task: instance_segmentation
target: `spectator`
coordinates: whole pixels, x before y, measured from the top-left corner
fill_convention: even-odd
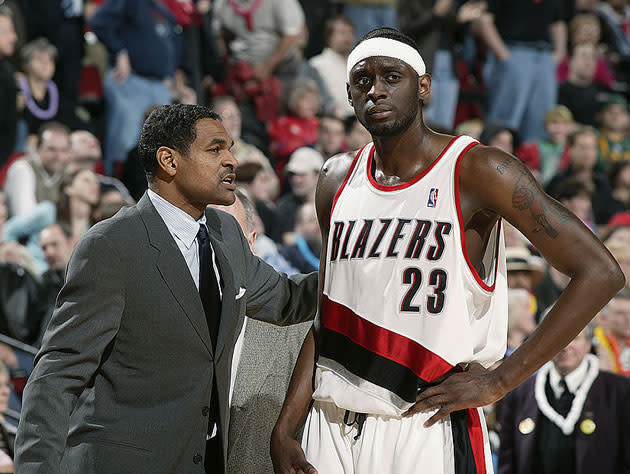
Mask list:
[[[607,88],[613,88],[615,81],[614,75],[605,58],[603,49],[600,43],[601,35],[601,29],[599,19],[595,14],[589,13],[582,13],[573,17],[569,23],[569,40],[571,45],[576,45],[582,43],[589,43],[594,46],[597,54],[597,62],[595,71],[592,78],[593,82]],[[558,65],[557,74],[558,83],[565,82],[568,78],[568,58],[566,58]]]
[[[42,229],[57,221],[62,222],[70,228],[75,244],[81,236],[93,223],[93,212],[99,200],[99,185],[94,173],[89,170],[78,170],[64,176],[59,187],[59,200],[55,203],[51,201],[41,201],[31,212],[10,218],[4,227],[3,241],[26,241],[29,252],[37,264],[37,274],[41,274],[49,268],[39,243],[39,235]]]
[[[227,0],[217,5],[215,13],[218,24],[222,31],[224,40],[228,48],[232,63],[245,62],[252,66],[255,80],[262,81],[273,75],[279,78],[284,84],[288,84],[295,76],[297,69],[297,63],[295,55],[295,47],[304,26],[304,14],[298,0],[260,0],[253,2],[249,0]]]
[[[627,213],[623,212],[613,216],[609,222],[610,229],[606,235],[602,236],[602,240],[613,256],[618,262],[621,269],[626,277],[626,287],[630,289],[630,220]]]
[[[611,165],[608,176],[612,189],[613,198],[622,205],[625,210],[630,210],[630,161],[617,161]]]
[[[423,56],[427,71],[431,73],[432,81],[431,96],[439,99],[430,102],[424,112],[424,120],[431,126],[453,130],[459,94],[459,81],[455,72],[456,48],[462,34],[463,26],[474,20],[478,20],[488,4],[484,1],[472,0],[463,2],[452,0],[398,0],[398,13],[401,31],[415,40]]]
[[[601,20],[603,37],[604,42],[608,47],[612,54],[617,72],[623,72],[623,77],[627,79],[628,75],[627,69],[630,62],[630,33],[627,27],[630,16],[630,8],[626,0],[604,0],[597,3],[596,11]]]
[[[397,28],[398,22],[396,6],[396,0],[343,0],[344,6],[343,11],[344,15],[348,16],[355,26],[356,37],[360,38],[374,28],[385,27],[390,27]]]
[[[630,381],[616,375],[604,372],[600,369],[597,357],[590,354],[592,331],[591,323],[579,335],[533,376],[506,396],[503,403],[501,429],[501,441],[498,474],[535,474],[592,473],[622,474],[626,472],[630,447],[627,429],[630,420],[627,402],[630,396]]]
[[[315,149],[320,152],[325,160],[336,154],[341,152],[344,144],[345,134],[345,126],[343,120],[335,116],[326,115],[320,118],[318,133],[318,139],[315,145]]]
[[[272,178],[276,178],[274,174],[266,169],[259,162],[245,162],[244,164],[240,164],[236,170],[236,184],[243,189],[254,204],[257,213],[262,221],[264,232],[273,229],[275,220],[275,206],[272,201],[272,197],[275,191],[270,185]]]
[[[564,180],[557,183],[554,192],[553,197],[574,213],[581,221],[595,232],[596,230],[593,221],[593,212],[592,203],[594,192],[594,187],[592,182],[582,180],[579,176],[568,177]]]
[[[303,147],[293,152],[286,168],[291,191],[283,196],[277,201],[276,214],[276,225],[271,236],[277,243],[293,243],[296,213],[299,207],[307,202],[313,202],[320,170],[324,162],[323,157],[315,149]]]
[[[296,213],[295,236],[295,243],[282,248],[280,252],[291,265],[298,269],[299,273],[307,273],[319,270],[319,256],[321,252],[322,242],[314,202],[308,201],[301,206]]]
[[[121,165],[128,153],[137,144],[144,114],[149,107],[158,104],[167,104],[171,102],[171,93],[166,81],[172,80],[176,68],[175,19],[164,3],[151,0],[109,0],[103,4],[89,22],[93,31],[108,49],[110,68],[104,79],[106,110],[105,157],[105,170],[108,175],[115,175],[117,164]]]
[[[19,78],[20,88],[25,98],[25,106],[22,112],[22,117],[26,125],[28,135],[35,135],[39,129],[45,122],[58,119],[60,99],[57,86],[52,79],[55,73],[55,63],[57,56],[57,50],[46,38],[39,38],[25,45],[21,51],[22,64],[24,75]]]
[[[8,213],[8,208],[6,200],[6,194],[0,190],[0,239],[3,233],[3,229],[5,224],[8,219],[9,211]]]
[[[274,425],[278,417],[290,381],[291,373],[306,334],[313,324],[309,322],[287,327],[278,327],[246,317],[236,341],[232,363],[230,390],[230,422],[226,473],[231,474],[252,474],[262,472],[272,472],[273,468],[267,445]],[[213,206],[234,216],[246,237],[252,252],[257,237],[253,227],[253,206],[242,193],[236,191],[237,200],[230,206]]]
[[[594,190],[592,205],[595,224],[600,225],[605,225],[614,213],[621,210],[612,197],[612,191],[606,177],[594,170],[597,159],[597,131],[591,127],[585,126],[579,128],[568,137],[569,154],[569,165],[566,170],[562,171],[552,178],[546,189],[550,195],[555,196],[557,187],[560,182],[569,177],[574,176],[585,182],[590,183]]]
[[[590,43],[580,43],[573,46],[568,66],[569,70],[567,80],[558,86],[558,103],[566,106],[572,113],[575,120],[579,123],[592,126],[596,126],[596,117],[602,101],[603,93],[606,89],[602,86],[593,82],[593,76],[596,65],[596,50],[594,45]]]
[[[0,5],[0,109],[2,112],[0,115],[0,166],[4,166],[15,147],[16,129],[18,119],[17,102],[17,94],[18,90],[14,76],[14,71],[8,60],[14,53],[16,44],[18,39],[14,28],[12,12],[7,6]]]
[[[508,356],[513,352],[533,333],[536,328],[536,323],[534,317],[535,311],[533,311],[532,296],[527,290],[520,288],[510,288],[508,291],[508,325],[507,348],[506,356]]]
[[[567,142],[568,136],[573,130],[575,126],[571,112],[566,106],[556,105],[545,114],[545,125],[546,137],[523,144],[518,149],[516,154],[528,167],[543,185],[547,184],[556,174],[568,166],[569,160]]]
[[[466,135],[479,140],[484,126],[483,122],[479,119],[470,119],[464,121],[457,125],[456,130],[455,128],[456,135]]]
[[[0,473],[13,473],[13,457],[15,437],[16,430],[13,426],[6,422],[4,415],[9,407],[9,399],[12,388],[9,371],[7,367],[4,363],[0,362]]]
[[[41,276],[40,285],[39,303],[43,317],[38,337],[34,344],[36,347],[40,347],[43,335],[45,331],[55,306],[57,295],[61,289],[65,280],[65,271],[74,247],[74,242],[71,230],[67,225],[60,223],[54,223],[41,230],[39,237],[39,242],[49,267]]]
[[[610,301],[603,311],[600,320],[602,324],[595,329],[595,338],[596,350],[602,369],[608,371],[626,376],[630,376],[630,293],[628,289],[624,288]]]
[[[616,94],[612,94],[605,102],[600,111],[601,125],[599,139],[599,152],[598,165],[599,169],[605,172],[609,169],[611,163],[621,160],[630,160],[630,139],[626,135],[630,121],[630,116],[628,113],[628,103],[622,95]]]
[[[38,132],[35,152],[29,151],[26,156],[16,161],[9,167],[5,184],[10,215],[19,216],[31,211],[37,203],[47,200],[55,202],[58,198],[58,190],[64,169],[69,160],[69,128],[57,122],[48,122],[43,125]]]
[[[372,141],[372,137],[364,126],[359,122],[355,115],[348,117],[345,121],[345,139],[346,149],[349,151],[357,151],[364,146]]]
[[[271,143],[271,152],[275,158],[275,169],[278,174],[282,173],[284,167],[290,155],[296,150],[301,147],[314,145],[317,141],[319,120],[316,115],[320,108],[320,97],[316,84],[309,80],[296,80],[288,90],[286,95],[287,113],[270,123],[268,132]]]
[[[39,285],[34,273],[33,263],[25,247],[15,242],[0,243],[0,333],[27,344],[31,344],[37,337],[40,324],[42,317],[39,306]]]
[[[101,194],[111,190],[115,190],[121,194],[126,204],[131,204],[135,201],[123,183],[115,177],[105,176],[96,171],[102,164],[102,152],[100,143],[96,137],[90,132],[86,130],[76,130],[70,134],[70,161],[67,167],[68,173],[81,169],[89,170],[94,172],[100,186]]]
[[[555,72],[556,65],[566,53],[566,31],[561,0],[551,0],[535,2],[528,0],[490,0],[488,4],[488,11],[481,16],[479,26],[480,32],[490,51],[484,70],[488,94],[489,107],[487,120],[504,122],[511,130],[518,130],[524,142],[544,137],[543,116],[556,103],[557,91]]]
[[[479,139],[481,143],[489,146],[493,146],[508,153],[514,154],[515,143],[516,139],[515,132],[504,125],[499,123],[486,123]]]
[[[320,54],[310,59],[310,63],[319,73],[324,82],[327,92],[332,96],[334,103],[333,114],[343,118],[355,114],[349,103],[345,85],[347,81],[347,72],[346,68],[348,55],[354,43],[354,25],[350,19],[342,15],[331,17],[326,21],[324,33],[326,41],[326,46]]]
[[[526,247],[510,247],[506,249],[507,277],[508,289],[517,288],[524,289],[530,292],[536,284],[540,282],[545,272],[545,263],[540,257],[533,255]]]

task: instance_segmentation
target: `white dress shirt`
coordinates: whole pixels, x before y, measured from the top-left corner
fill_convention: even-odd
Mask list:
[[[148,196],[173,237],[187,265],[196,286],[199,290],[199,243],[197,239],[200,224],[206,225],[206,217],[203,213],[200,219],[196,220],[184,211],[163,198],[149,189]],[[213,249],[212,254],[213,265],[218,285],[220,298],[222,299],[222,294],[220,282],[220,273],[219,273],[214,250]]]
[[[587,358],[584,358],[580,365],[574,370],[564,377],[565,382],[569,391],[574,394],[575,394],[577,390],[585,379],[588,371],[588,362]],[[552,363],[549,375],[550,384],[556,398],[559,398],[562,393],[563,393],[564,389],[560,384],[562,377]]]

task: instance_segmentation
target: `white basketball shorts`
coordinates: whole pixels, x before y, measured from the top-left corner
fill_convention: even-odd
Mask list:
[[[315,401],[310,411],[305,428],[302,443],[307,459],[321,474],[493,474],[493,470],[486,426],[481,408],[456,412],[429,428],[422,426],[435,412],[416,414],[407,418],[356,414],[337,407],[331,402]]]

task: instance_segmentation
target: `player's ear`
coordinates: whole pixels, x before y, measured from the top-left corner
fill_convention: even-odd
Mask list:
[[[347,96],[349,104],[352,106],[353,106],[352,98],[351,95],[350,91],[350,87],[349,83],[346,83]]]
[[[431,93],[431,78],[430,74],[426,73],[419,78],[418,83],[418,99],[426,103],[428,103]]]

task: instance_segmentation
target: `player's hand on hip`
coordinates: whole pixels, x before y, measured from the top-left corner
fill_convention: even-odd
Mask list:
[[[417,397],[416,402],[403,416],[410,416],[416,413],[438,410],[425,423],[426,428],[431,426],[455,411],[485,406],[496,401],[504,395],[495,380],[494,373],[477,363],[469,364],[464,372],[451,372],[437,380],[437,384],[424,389]]]
[[[317,470],[307,462],[304,452],[298,442],[290,436],[280,434],[274,430],[272,434],[270,450],[274,471],[275,474],[318,474]]]

